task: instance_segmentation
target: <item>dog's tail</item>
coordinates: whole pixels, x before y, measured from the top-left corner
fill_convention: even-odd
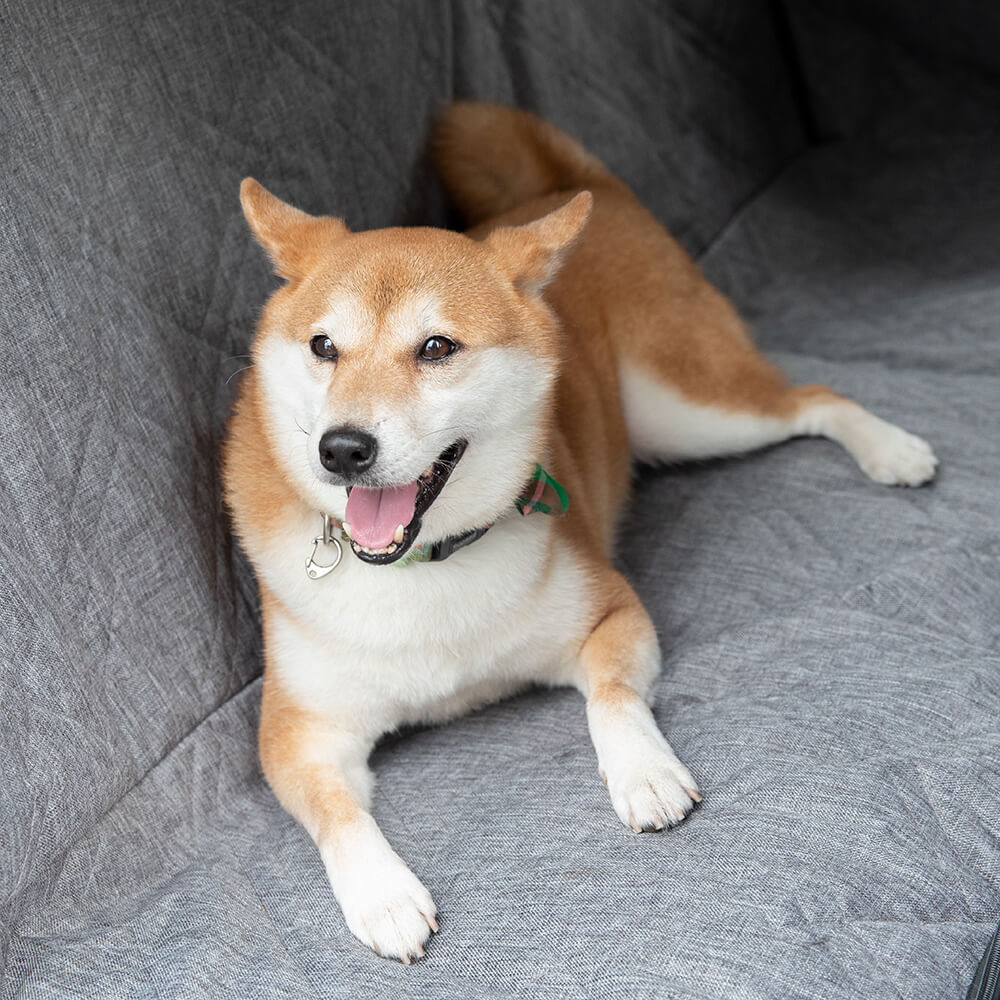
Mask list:
[[[604,165],[563,132],[530,113],[495,104],[475,102],[457,102],[448,107],[439,118],[434,139],[434,154],[446,188],[471,226],[504,212],[528,200],[556,191],[591,187],[613,177]]]

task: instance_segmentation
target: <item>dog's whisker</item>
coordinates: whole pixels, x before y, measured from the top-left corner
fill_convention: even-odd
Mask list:
[[[246,371],[251,369],[254,365],[249,365],[239,369],[231,374],[226,380],[224,385],[227,385],[238,375]]]

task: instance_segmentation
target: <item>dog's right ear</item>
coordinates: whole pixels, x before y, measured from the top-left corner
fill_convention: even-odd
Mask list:
[[[496,228],[486,239],[485,243],[494,250],[501,268],[518,289],[536,296],[555,277],[568,254],[579,239],[589,219],[593,204],[593,195],[588,191],[580,191],[563,206],[532,222],[518,226]]]
[[[256,239],[269,255],[277,275],[288,280],[294,280],[304,275],[308,259],[325,246],[348,233],[347,227],[339,219],[313,216],[286,203],[269,192],[253,178],[246,177],[240,185],[240,198],[245,217]]]

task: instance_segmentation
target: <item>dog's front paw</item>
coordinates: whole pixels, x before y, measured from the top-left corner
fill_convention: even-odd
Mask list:
[[[412,872],[403,866],[393,870],[374,873],[364,881],[359,891],[348,894],[340,899],[346,921],[352,933],[382,957],[396,958],[409,965],[412,958],[424,957],[424,944],[432,933],[437,930],[436,907],[430,894]]]
[[[436,907],[431,896],[416,876],[411,872],[377,830],[361,844],[339,845],[339,849],[322,851],[332,886],[342,909],[348,927],[355,936],[382,957],[399,959],[405,964],[424,956],[424,946],[432,932],[437,932]]]
[[[680,823],[701,798],[697,785],[687,768],[681,763],[660,731],[648,707],[637,700],[624,708],[611,708],[593,704],[588,707],[588,718],[598,757],[600,773],[609,791],[614,808],[620,819],[634,831],[660,830]]]
[[[603,774],[616,812],[620,819],[636,833],[652,830],[660,830],[680,823],[701,798],[692,776],[674,755],[658,748],[637,746],[624,751],[614,765],[606,768]]]

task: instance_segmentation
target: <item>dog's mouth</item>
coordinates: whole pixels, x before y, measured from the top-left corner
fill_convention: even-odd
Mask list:
[[[415,480],[403,486],[377,488],[349,487],[343,526],[354,552],[361,560],[378,565],[390,564],[403,556],[413,543],[420,531],[422,517],[441,492],[467,447],[466,440],[459,440],[450,446]]]

